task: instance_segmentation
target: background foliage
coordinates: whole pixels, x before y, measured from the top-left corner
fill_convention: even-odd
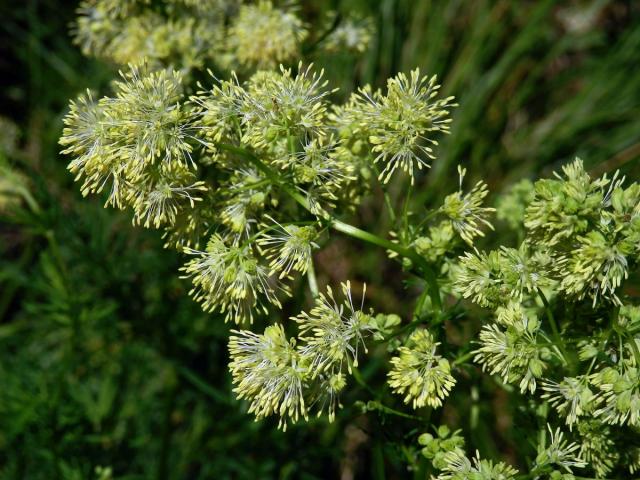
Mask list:
[[[27,188],[17,194],[19,206],[4,193],[17,183],[2,170],[0,189],[0,478],[56,479],[113,478],[124,479],[291,478],[406,478],[412,445],[402,436],[417,424],[380,413],[360,414],[355,407],[341,411],[334,425],[321,420],[280,433],[272,420],[255,423],[231,393],[226,346],[229,327],[214,315],[207,315],[187,296],[188,282],[178,279],[179,255],[163,249],[157,233],[131,227],[127,214],[103,209],[100,199],[81,200],[56,145],[68,100],[87,87],[101,89],[113,76],[113,67],[83,57],[70,40],[67,27],[74,17],[75,1],[28,0],[1,7],[2,114],[18,126],[15,149],[8,139],[9,128],[2,125],[2,160],[20,172]],[[640,11],[636,2],[605,0],[564,2],[548,1],[327,0],[302,3],[306,18],[321,16],[329,9],[356,10],[373,18],[377,31],[370,49],[356,66],[348,57],[315,58],[344,95],[365,82],[380,85],[393,74],[419,66],[425,72],[438,74],[446,95],[456,95],[460,107],[453,112],[452,134],[441,142],[438,160],[419,186],[418,204],[442,198],[457,181],[456,164],[466,165],[472,177],[485,179],[496,193],[520,178],[545,175],[578,154],[595,175],[618,168],[637,179],[640,150]],[[336,283],[345,278],[365,279],[371,287],[368,296],[374,309],[408,315],[414,298],[403,289],[397,265],[387,261],[383,252],[360,251],[350,241],[338,237],[318,257],[320,284]],[[448,423],[464,428],[471,452],[477,447],[483,456],[508,455],[523,439],[513,425],[508,393],[489,383],[473,389],[462,381],[457,388],[470,394],[458,406],[449,404],[442,414]],[[388,232],[388,218],[378,216],[378,191],[359,211],[360,223],[377,232]],[[384,384],[383,362],[374,352],[362,372],[370,385]],[[367,390],[354,385],[343,400],[344,405],[373,399]],[[448,333],[454,342],[464,342],[472,333],[451,328]],[[284,308],[287,315],[300,310],[296,296]],[[401,197],[400,185],[391,184],[391,196]],[[388,394],[384,404],[399,402]]]

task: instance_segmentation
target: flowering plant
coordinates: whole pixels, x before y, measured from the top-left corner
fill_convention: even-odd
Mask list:
[[[640,250],[640,185],[615,174],[593,178],[577,158],[553,178],[521,182],[497,201],[497,215],[514,229],[521,241],[484,252],[478,243],[492,228],[495,209],[486,205],[489,188],[482,180],[467,188],[465,167],[458,167],[456,188],[430,208],[412,202],[411,191],[437,157],[438,138],[448,132],[455,100],[440,94],[436,76],[424,76],[419,69],[389,79],[384,89],[363,86],[340,103],[320,70],[298,60],[309,31],[294,9],[279,8],[271,3],[212,2],[205,17],[194,15],[203,5],[185,1],[164,2],[166,43],[151,41],[155,52],[122,50],[160,14],[143,2],[84,2],[76,36],[87,51],[127,65],[113,83],[111,96],[97,97],[89,92],[72,101],[60,142],[84,194],[103,194],[109,206],[132,211],[133,224],[160,230],[167,246],[185,254],[182,277],[192,283],[190,295],[206,310],[236,325],[229,338],[230,370],[236,395],[258,419],[275,416],[280,427],[309,421],[310,412],[334,421],[343,395],[353,381],[370,392],[372,399],[351,405],[357,411],[398,416],[418,423],[408,434],[408,468],[418,469],[425,458],[427,471],[439,479],[573,478],[587,476],[631,475],[640,470],[640,306],[624,286],[638,265]],[[341,278],[340,294],[317,285],[315,252],[327,247],[334,231],[386,252],[410,279],[414,316],[403,319],[393,313],[368,309],[365,283]],[[474,408],[481,382],[493,382],[510,395],[529,441],[510,460],[467,453],[462,430],[452,433],[442,412],[449,400],[472,392]],[[380,236],[345,221],[378,190],[393,228]],[[387,386],[402,405],[397,410],[380,401],[384,394],[370,388],[360,368],[374,349],[386,356]],[[283,311],[305,276],[310,307],[288,318]],[[449,332],[473,324],[481,309],[491,313],[468,344],[453,341]],[[227,76],[196,82],[194,71],[208,62],[202,46]],[[330,51],[349,34],[335,28],[324,41]],[[358,31],[355,52],[367,41],[368,22],[361,22]],[[403,199],[388,195],[391,184],[406,188]]]

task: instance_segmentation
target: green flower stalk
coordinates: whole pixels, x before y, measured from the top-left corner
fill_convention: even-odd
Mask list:
[[[388,374],[388,383],[395,393],[403,395],[405,404],[411,402],[414,409],[429,406],[435,408],[442,406],[442,402],[449,394],[456,381],[451,374],[451,367],[448,360],[436,354],[436,349],[439,344],[426,329],[414,330],[408,339],[405,345],[399,348],[399,355],[391,359],[392,369]]]

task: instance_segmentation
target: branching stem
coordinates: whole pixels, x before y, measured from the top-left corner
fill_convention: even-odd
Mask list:
[[[327,214],[322,221],[335,230],[352,237],[394,252],[403,257],[409,259],[427,282],[427,286],[432,303],[437,311],[442,311],[442,305],[439,287],[436,274],[425,259],[413,250],[339,220]],[[279,174],[263,162],[249,150],[229,144],[217,144],[218,147],[242,157],[249,161],[270,180],[300,205],[307,210],[313,213],[308,201],[302,193],[281,180]]]

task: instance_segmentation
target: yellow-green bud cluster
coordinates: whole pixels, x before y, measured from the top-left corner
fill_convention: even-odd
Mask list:
[[[244,67],[267,69],[274,68],[283,63],[289,63],[299,57],[301,43],[306,38],[308,33],[305,25],[296,15],[294,11],[277,8],[268,0],[260,0],[256,5],[242,5],[237,15],[232,22],[228,32],[227,43],[232,56],[237,60],[238,64]]]
[[[78,16],[74,29],[75,41],[82,49],[83,53],[105,59],[121,65],[145,63],[154,68],[162,68],[174,65],[185,71],[195,68],[201,68],[206,60],[214,58],[224,61],[225,16],[235,2],[223,0],[212,0],[200,2],[190,2],[166,0],[152,3],[148,0],[84,0],[78,10]]]
[[[258,262],[250,245],[244,246],[228,245],[222,237],[214,233],[209,242],[205,251],[199,251],[185,247],[184,252],[195,257],[182,268],[186,277],[191,278],[194,286],[190,293],[202,306],[205,311],[216,311],[225,315],[225,319],[236,323],[253,322],[254,314],[261,311],[266,313],[266,303],[281,307],[275,287],[270,282],[268,270]],[[285,291],[284,287],[279,287]]]
[[[411,334],[404,345],[398,349],[399,355],[391,359],[392,368],[388,375],[388,383],[395,393],[404,396],[404,402],[412,404],[413,408],[428,406],[435,408],[441,406],[443,401],[449,394],[456,381],[451,374],[451,367],[449,361],[436,353],[436,349],[439,344],[426,329],[418,329]]]

